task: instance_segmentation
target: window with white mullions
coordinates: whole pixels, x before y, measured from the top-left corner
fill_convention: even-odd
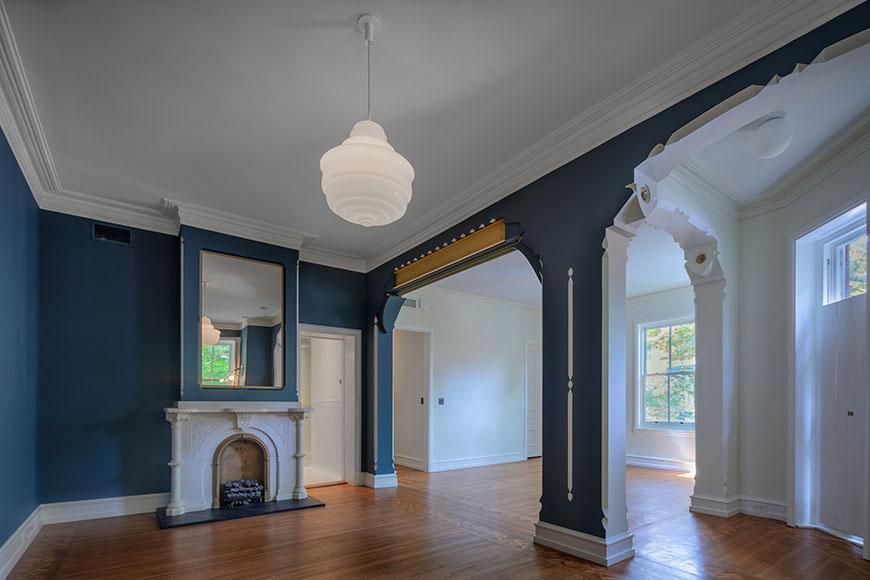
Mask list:
[[[867,289],[867,235],[866,226],[862,221],[852,223],[827,238],[823,245],[825,271],[824,275],[825,281],[824,304],[829,304],[866,293]]]
[[[644,427],[686,429],[693,429],[695,420],[695,326],[693,321],[676,321],[639,326],[638,336],[640,401],[639,426]]]

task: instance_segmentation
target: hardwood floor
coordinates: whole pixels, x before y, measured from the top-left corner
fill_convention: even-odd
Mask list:
[[[739,578],[870,578],[870,562],[861,560],[859,548],[818,531],[792,529],[779,522],[745,516],[724,519],[688,513],[688,499],[693,480],[675,473],[633,467],[628,469],[628,500],[637,553],[636,558],[608,569],[532,544],[531,540],[539,506],[541,461],[533,461],[430,474],[400,468],[398,489],[374,490],[343,485],[313,489],[311,494],[327,503],[327,507],[161,531],[153,514],[45,526],[13,572],[11,578],[315,578],[416,577],[439,578],[669,578],[716,577]]]

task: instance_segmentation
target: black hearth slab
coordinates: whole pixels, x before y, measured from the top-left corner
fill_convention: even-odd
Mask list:
[[[268,502],[260,504],[227,508],[213,509],[191,512],[176,516],[167,516],[164,508],[159,508],[156,513],[160,529],[166,529],[184,526],[237,519],[275,513],[325,506],[323,502],[311,497],[300,500],[288,500]]]

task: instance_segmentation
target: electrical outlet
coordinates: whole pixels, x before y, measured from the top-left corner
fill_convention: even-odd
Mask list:
[[[444,399],[443,397],[439,397],[438,400],[438,404],[440,405],[444,405]]]

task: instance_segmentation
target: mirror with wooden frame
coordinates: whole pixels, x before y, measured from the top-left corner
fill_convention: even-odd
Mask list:
[[[284,385],[284,265],[202,250],[200,254],[200,352],[199,384],[204,388],[282,389]]]

